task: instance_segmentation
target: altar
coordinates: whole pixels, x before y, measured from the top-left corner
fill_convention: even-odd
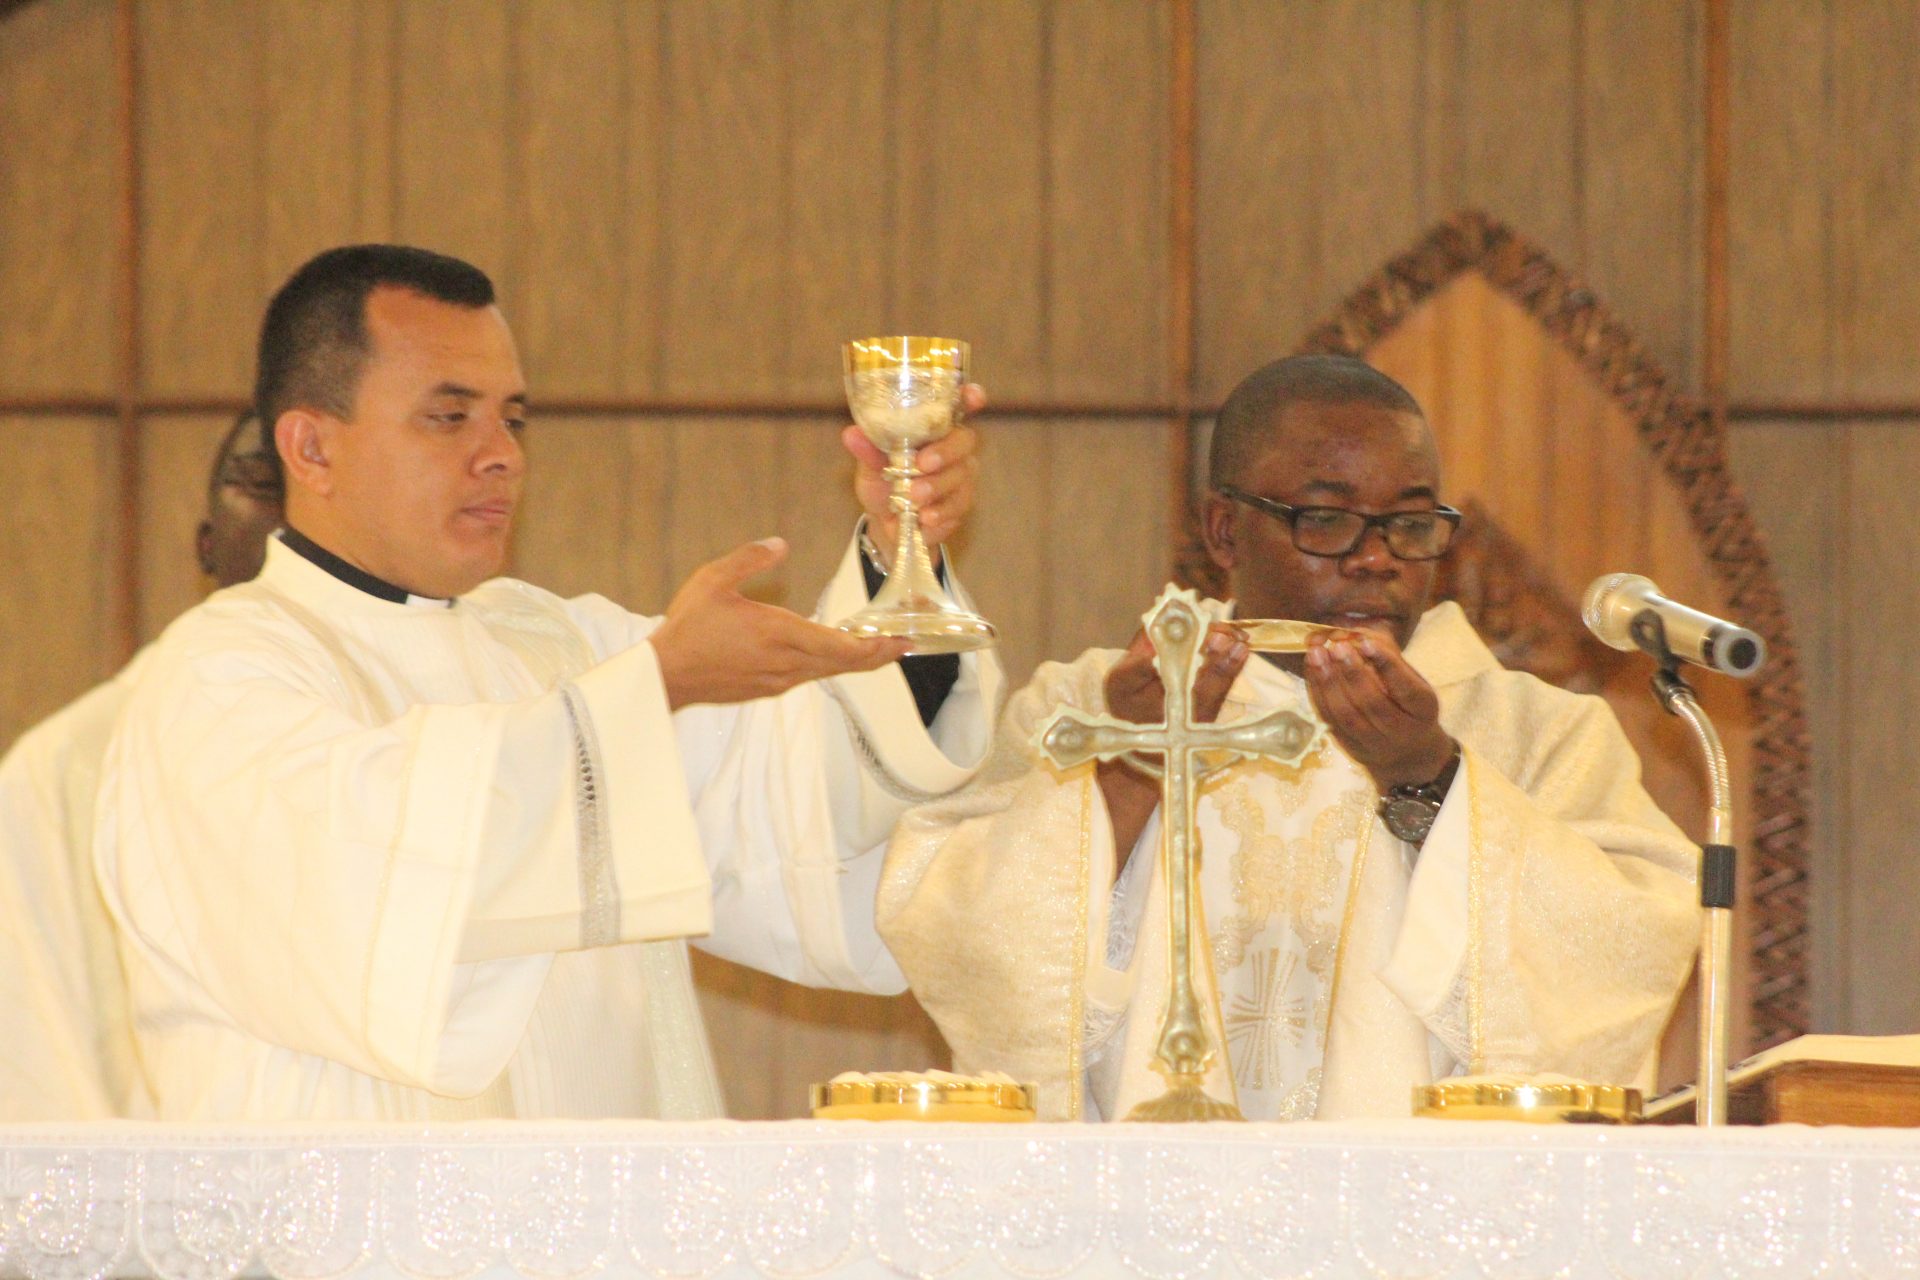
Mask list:
[[[1297,1276],[1542,1277],[1920,1275],[1920,1136],[1910,1131],[1798,1127],[1722,1130],[1519,1125],[1407,1120],[1332,1125],[918,1126],[850,1122],[526,1124],[215,1128],[173,1125],[25,1126],[0,1130],[0,1275],[48,1280],[148,1275],[190,1280],[236,1276],[841,1276]]]

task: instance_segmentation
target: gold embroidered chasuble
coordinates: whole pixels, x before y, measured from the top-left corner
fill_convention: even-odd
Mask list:
[[[1411,1086],[1463,1070],[1554,1072],[1625,1082],[1646,1062],[1691,962],[1696,930],[1692,885],[1697,852],[1642,790],[1637,759],[1606,704],[1503,669],[1451,602],[1425,615],[1406,656],[1438,690],[1444,727],[1463,744],[1463,765],[1433,830],[1417,854],[1378,823],[1373,782],[1334,742],[1296,768],[1262,761],[1239,764],[1210,780],[1200,798],[1202,889],[1212,962],[1196,977],[1224,1053],[1207,1084],[1255,1120],[1407,1115]],[[1007,706],[988,763],[967,789],[909,812],[895,834],[881,882],[881,932],[965,1071],[1000,1070],[1039,1083],[1045,1117],[1118,1116],[1163,1087],[1149,1066],[1165,997],[1165,907],[1154,820],[1116,883],[1112,834],[1091,766],[1059,773],[1032,750],[1033,729],[1062,705],[1104,711],[1103,680],[1120,651],[1092,650],[1071,664],[1046,664]],[[1233,686],[1223,721],[1288,707],[1312,715],[1301,680],[1258,661]]]

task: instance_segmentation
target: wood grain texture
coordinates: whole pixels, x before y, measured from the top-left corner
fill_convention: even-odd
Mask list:
[[[391,56],[393,129],[392,232],[401,241],[462,257],[489,273],[510,305],[518,283],[512,276],[510,196],[523,173],[516,136],[510,128],[515,90],[514,29],[525,10],[500,3],[456,4],[440,0],[398,4],[395,43]]]
[[[147,389],[161,394],[212,395],[241,393],[251,387],[254,347],[263,297],[263,47],[267,9],[212,0],[176,0],[138,7],[143,128],[141,275],[142,363]]]
[[[1858,423],[1848,428],[1845,591],[1843,618],[1847,619],[1841,711],[1848,729],[1849,759],[1843,781],[1848,817],[1846,924],[1851,938],[1848,1031],[1867,1034],[1905,1033],[1920,1023],[1920,938],[1912,923],[1911,907],[1920,879],[1912,849],[1920,813],[1920,798],[1911,782],[1913,727],[1920,722],[1920,687],[1913,678],[1909,647],[1890,638],[1908,636],[1920,622],[1920,600],[1910,586],[1920,579],[1920,540],[1902,531],[1920,475],[1920,456],[1906,427]]]
[[[1170,7],[1119,0],[1069,0],[1050,8],[1048,109],[1047,349],[1052,395],[1095,400],[1165,398],[1169,385],[1169,79]]]
[[[78,418],[0,419],[0,433],[10,443],[9,500],[0,504],[0,560],[10,567],[0,582],[0,608],[13,623],[0,629],[0,742],[9,745],[18,734],[111,674],[119,665],[119,640],[109,606],[112,580],[119,568],[112,553],[119,547],[117,426],[108,420]]]
[[[1823,171],[1829,149],[1827,96],[1832,69],[1825,3],[1734,4],[1731,9],[1731,176],[1728,211],[1732,247],[1729,275],[1729,386],[1733,395],[1752,398],[1811,397],[1831,391],[1832,226]]]
[[[1862,399],[1920,395],[1920,356],[1910,284],[1920,273],[1920,109],[1920,0],[1841,0],[1832,6],[1832,115],[1824,154],[1832,165],[1833,275],[1833,390]]]
[[[1047,515],[1042,526],[1053,574],[1044,591],[1048,605],[1041,658],[1067,662],[1089,647],[1124,648],[1139,628],[1140,620],[1169,578],[1171,568],[1164,509],[1170,441],[1164,421],[1142,420],[1084,423],[1056,420],[1035,428],[1045,433],[1051,453],[1047,491],[1038,497]]]
[[[711,4],[666,8],[666,218],[664,224],[665,392],[683,397],[777,395],[783,384],[783,311],[778,302],[786,256],[786,212],[790,195],[785,172],[786,117],[780,16],[786,6],[754,0],[724,0]]]
[[[1703,108],[1701,4],[1659,0],[1604,0],[1577,7],[1582,58],[1576,139],[1584,270],[1681,385],[1695,385],[1701,370],[1703,319]]]
[[[389,238],[387,193],[391,191],[385,113],[390,101],[391,17],[381,6],[364,2],[313,5],[302,0],[270,0],[260,6],[262,68],[258,83],[260,147],[258,205],[262,220],[246,355],[253,356],[252,342],[266,300],[298,266],[322,250],[339,245]]]
[[[899,331],[950,335],[974,342],[974,376],[1003,400],[1042,397],[1049,379],[1047,276],[1049,183],[1046,103],[1049,30],[1038,6],[1016,0],[933,0],[899,9],[892,64],[897,104],[894,136],[893,305]]]
[[[1445,49],[1451,62],[1459,107],[1455,132],[1442,156],[1428,159],[1438,190],[1454,192],[1450,207],[1477,207],[1527,226],[1529,235],[1578,271],[1586,268],[1587,231],[1581,224],[1578,114],[1582,109],[1577,6],[1570,0],[1473,0],[1458,8],[1453,31],[1430,25],[1430,49]]]
[[[892,184],[895,162],[890,29],[885,10],[865,0],[810,0],[787,8],[784,35],[787,68],[782,113],[788,122],[788,216],[783,284],[778,302],[783,352],[779,386],[785,394],[831,402],[843,397],[840,345],[851,338],[900,330],[891,299]]]
[[[1810,721],[1813,755],[1811,876],[1814,887],[1809,960],[1816,1031],[1837,1031],[1853,1026],[1850,1013],[1856,953],[1864,975],[1879,969],[1870,950],[1876,943],[1849,928],[1851,815],[1847,802],[1850,752],[1846,702],[1854,628],[1869,636],[1877,631],[1871,615],[1856,612],[1849,603],[1852,556],[1850,535],[1858,521],[1846,515],[1854,507],[1847,464],[1851,433],[1845,425],[1811,429],[1793,422],[1750,422],[1731,429],[1731,460],[1737,477],[1768,540],[1795,625]]]
[[[178,615],[199,602],[213,588],[213,582],[199,570],[195,548],[195,531],[207,512],[207,485],[215,452],[233,422],[230,417],[198,416],[194,417],[151,417],[140,422],[142,453],[138,574],[142,585],[138,640],[143,644],[152,640]]]
[[[671,587],[666,554],[667,495],[673,440],[664,422],[604,418],[534,420],[526,435],[529,476],[515,526],[512,572],[526,580],[566,597],[598,593],[636,612],[651,614],[663,611]]]
[[[0,24],[0,294],[9,317],[0,321],[0,394],[111,394],[117,373],[117,216],[123,190],[116,159],[121,126],[113,94],[101,90],[115,81],[117,37],[114,6],[106,0],[60,0],[23,11]]]
[[[620,203],[628,158],[619,114],[627,102],[625,74],[629,59],[621,0],[588,0],[563,6],[531,4],[519,9],[512,33],[518,91],[509,128],[518,133],[519,174],[510,184],[510,216],[516,232],[508,251],[513,292],[508,302],[530,384],[546,396],[606,394],[613,387],[623,328],[622,297],[627,261]]]
[[[1412,239],[1423,225],[1418,194],[1422,178],[1421,7],[1336,3],[1276,5],[1240,0],[1207,0],[1199,10],[1198,86],[1197,383],[1201,400],[1216,403],[1242,376],[1282,353],[1377,263]]]

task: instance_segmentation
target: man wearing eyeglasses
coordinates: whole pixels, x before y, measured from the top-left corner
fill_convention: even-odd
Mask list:
[[[1453,602],[1429,608],[1436,571],[1461,517],[1444,503],[1437,447],[1418,404],[1398,383],[1355,359],[1316,355],[1277,361],[1248,376],[1229,396],[1216,425],[1202,528],[1208,552],[1229,579],[1233,600],[1206,602],[1213,619],[1194,699],[1199,716],[1235,721],[1287,708],[1325,723],[1332,743],[1295,767],[1262,760],[1236,765],[1203,788],[1198,807],[1202,904],[1212,950],[1198,977],[1217,1048],[1207,1088],[1257,1120],[1407,1116],[1412,1087],[1462,1072],[1553,1072],[1624,1084],[1645,1066],[1689,966],[1694,938],[1691,846],[1640,787],[1638,762],[1606,705],[1502,668]],[[965,1071],[998,1070],[1038,1083],[1048,1117],[1118,1118],[1165,1088],[1151,1068],[1166,1000],[1166,901],[1157,858],[1159,783],[1123,761],[1057,772],[1032,747],[1036,728],[1064,706],[1147,724],[1162,719],[1163,695],[1143,633],[1126,651],[1094,650],[1070,664],[1045,666],[1007,708],[993,755],[971,787],[908,813],[893,839],[878,901],[883,935]],[[1251,660],[1232,618],[1290,618],[1327,625],[1305,653]]]

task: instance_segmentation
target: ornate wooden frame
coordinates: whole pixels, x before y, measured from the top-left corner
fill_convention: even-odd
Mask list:
[[[1810,738],[1798,665],[1785,606],[1765,545],[1727,466],[1725,425],[1706,403],[1675,390],[1663,369],[1587,287],[1523,237],[1483,212],[1466,210],[1447,219],[1349,296],[1330,320],[1313,330],[1299,347],[1302,352],[1359,354],[1397,327],[1415,307],[1453,279],[1471,269],[1523,308],[1586,369],[1637,424],[1641,439],[1679,490],[1732,614],[1767,638],[1771,660],[1748,689],[1755,715],[1750,963],[1754,1047],[1764,1047],[1806,1032],[1809,1023],[1807,882]],[[1189,536],[1177,559],[1183,580],[1207,582],[1212,572],[1189,512]]]

